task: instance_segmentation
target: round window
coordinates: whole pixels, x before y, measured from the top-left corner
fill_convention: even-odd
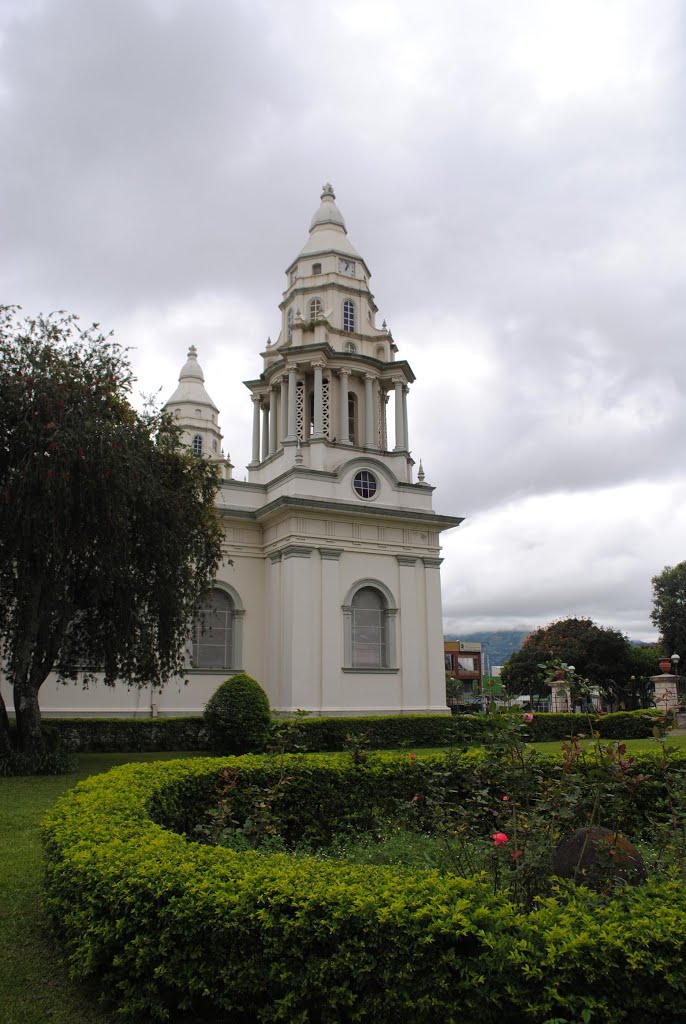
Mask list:
[[[371,472],[363,470],[356,474],[353,481],[353,486],[356,493],[362,498],[369,499],[375,496],[378,486],[377,480]]]

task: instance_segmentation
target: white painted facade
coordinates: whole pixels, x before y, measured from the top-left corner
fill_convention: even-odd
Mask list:
[[[47,681],[39,695],[44,715],[199,714],[213,691],[232,671],[243,669],[262,683],[275,709],[304,709],[318,715],[446,712],[440,577],[440,534],[462,520],[436,514],[421,465],[415,481],[409,441],[408,394],[415,377],[407,362],[396,359],[397,347],[385,322],[378,328],[367,264],[351,244],[331,186],[326,184],[305,245],[288,267],[278,339],[261,353],[262,373],[246,383],[253,403],[252,456],[246,481],[233,480],[231,464],[223,456],[217,408],[206,391],[203,374],[192,347],[167,406],[183,428],[183,440],[200,456],[220,462],[223,479],[216,502],[225,526],[225,552],[233,564],[220,567],[216,586],[226,607],[226,631],[207,629],[190,647],[187,681],[171,680],[161,693],[93,684],[88,690]],[[220,643],[224,644],[224,665],[202,669],[193,664],[221,662]],[[392,402],[392,425],[386,412]]]

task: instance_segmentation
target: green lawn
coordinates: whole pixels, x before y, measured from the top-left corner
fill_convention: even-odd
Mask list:
[[[625,744],[629,753],[640,751],[655,751],[658,745],[657,741],[653,738],[621,740]],[[530,744],[531,748],[544,753],[558,753],[561,748],[560,740]],[[667,739],[667,745],[673,747],[686,747],[686,733],[673,733]],[[586,749],[591,749],[596,741],[588,739],[581,741],[582,747]],[[607,740],[601,740],[601,745],[606,745],[613,741]]]
[[[96,754],[80,755],[78,772],[65,776],[0,779],[0,1022],[6,1024],[114,1024],[114,1018],[102,1010],[81,987],[70,982],[66,966],[60,959],[46,928],[42,907],[42,856],[38,827],[44,814],[60,795],[88,776],[130,761],[145,761],[192,756],[192,754],[157,753],[153,754]]]

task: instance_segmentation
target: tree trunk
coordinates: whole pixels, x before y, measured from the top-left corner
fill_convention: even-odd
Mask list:
[[[10,724],[5,702],[0,693],[0,757],[8,755],[12,750],[12,742],[10,730]]]
[[[32,685],[28,679],[14,682],[14,696],[17,730],[17,745],[20,752],[30,755],[36,755],[44,752],[45,746],[41,728],[41,715],[38,700],[38,688]]]

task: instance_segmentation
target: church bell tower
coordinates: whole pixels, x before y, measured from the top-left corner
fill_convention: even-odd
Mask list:
[[[383,461],[400,481],[412,483],[412,461],[409,448],[407,406],[408,387],[415,379],[408,362],[396,360],[397,347],[385,320],[380,327],[376,325],[377,307],[369,285],[371,274],[365,261],[350,241],[331,184],[323,185],[320,205],[312,218],[307,242],[286,269],[286,288],[279,306],[281,317],[278,339],[261,353],[265,365],[259,379],[246,382],[253,400],[252,457],[248,468],[251,482],[266,483],[293,465],[333,472],[355,453],[365,453]],[[394,441],[389,442],[388,404],[392,398]]]

